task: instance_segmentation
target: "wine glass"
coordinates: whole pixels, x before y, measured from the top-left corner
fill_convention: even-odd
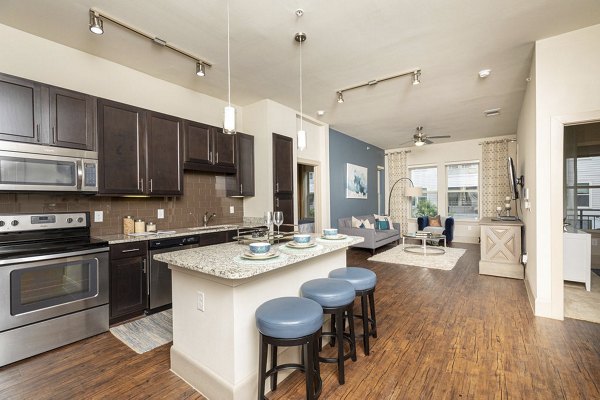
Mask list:
[[[284,219],[282,211],[276,211],[274,214],[274,222],[278,229],[277,233],[279,236],[279,228],[281,224],[283,224]]]
[[[273,212],[271,211],[266,211],[264,215],[264,224],[267,226],[269,233],[273,224]]]

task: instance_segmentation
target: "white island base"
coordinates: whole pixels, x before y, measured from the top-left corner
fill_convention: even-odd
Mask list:
[[[170,264],[173,284],[173,345],[171,349],[171,370],[209,399],[253,399],[257,398],[259,336],[255,323],[255,311],[259,305],[270,299],[285,296],[298,296],[300,287],[307,280],[326,277],[331,270],[346,266],[346,250],[349,244],[326,249],[326,253],[312,256],[296,262],[297,257],[288,256],[291,264],[247,278],[237,279],[227,279]],[[281,348],[278,361],[299,360],[299,348]],[[204,311],[200,311],[199,297],[204,294]],[[200,251],[194,249],[169,254]],[[279,379],[285,379],[286,373],[279,373]],[[216,249],[228,245],[210,246]]]

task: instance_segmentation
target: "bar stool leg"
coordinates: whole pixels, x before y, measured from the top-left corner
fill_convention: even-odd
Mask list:
[[[307,400],[310,400],[314,398],[314,357],[314,341],[310,340],[306,345],[302,346],[303,350],[304,358],[304,363],[306,386],[306,395]]]
[[[277,364],[277,354],[278,350],[277,346],[272,345],[271,348],[271,368],[273,368],[278,365]],[[277,387],[277,377],[278,373],[276,371],[271,377],[271,391],[275,391]]]
[[[338,380],[340,384],[345,384],[344,363],[344,359],[343,332],[344,334],[343,327],[344,322],[343,317],[344,313],[342,309],[335,312],[335,316],[337,328],[336,332],[338,347],[338,354],[337,358],[338,364]]]
[[[375,311],[374,294],[374,290],[368,295],[369,299],[370,311],[372,321],[371,326],[371,332],[373,337],[377,339],[377,331],[376,316]]]
[[[369,317],[368,313],[367,304],[368,300],[367,295],[363,294],[361,297],[361,311],[362,315],[363,333],[363,342],[365,355],[370,355],[369,340]]]
[[[334,315],[332,315],[332,316],[330,319],[330,332],[335,333],[336,331],[336,319]],[[330,347],[334,347],[336,343],[336,336],[331,336],[329,341]]]
[[[268,345],[265,343],[263,335],[261,333],[259,343],[259,351],[260,357],[259,364],[260,364],[258,388],[258,400],[264,400],[265,384],[265,376],[267,365],[267,355]]]
[[[351,359],[353,361],[357,361],[356,348],[356,340],[354,324],[354,318],[353,305],[351,305],[348,309],[347,313],[349,325],[349,331],[350,337],[353,339],[350,341],[350,345]]]

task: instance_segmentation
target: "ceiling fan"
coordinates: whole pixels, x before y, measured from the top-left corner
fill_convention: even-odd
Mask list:
[[[422,146],[426,144],[431,144],[435,143],[429,139],[450,138],[450,135],[446,135],[430,136],[423,134],[423,127],[419,125],[416,129],[417,133],[414,134],[412,139],[408,141],[401,144],[401,147],[409,143],[413,143],[417,146]]]

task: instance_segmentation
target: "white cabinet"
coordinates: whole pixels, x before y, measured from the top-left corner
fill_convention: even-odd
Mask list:
[[[520,262],[521,252],[521,229],[524,224],[520,221],[495,221],[490,218],[484,218],[480,221],[481,237],[481,258],[479,264],[479,273],[481,274],[497,276],[520,279],[524,279],[524,268]]]
[[[563,242],[564,246],[563,253],[563,280],[568,281],[581,282],[585,283],[587,292],[591,290],[591,235],[583,231],[572,229],[568,232],[563,232]]]

